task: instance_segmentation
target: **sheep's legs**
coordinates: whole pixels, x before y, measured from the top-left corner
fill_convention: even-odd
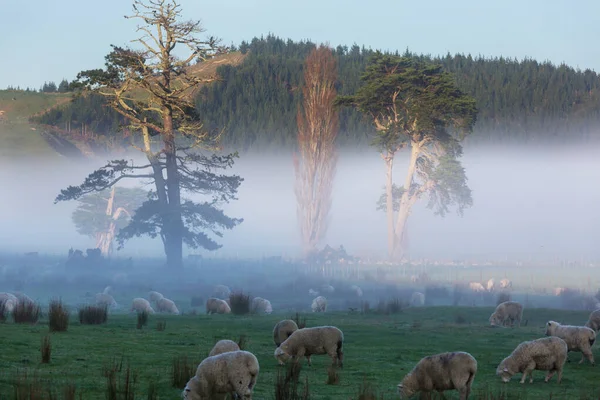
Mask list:
[[[545,378],[545,382],[548,382],[556,372],[556,370],[549,370]]]
[[[530,366],[526,366],[528,367],[523,371],[523,373],[522,377],[520,381],[521,384],[525,383],[526,378],[529,373],[530,375],[530,383],[532,380],[532,372],[534,368],[535,367]]]
[[[590,350],[582,352],[582,357],[579,363],[580,364],[582,364],[584,362],[584,358],[588,357],[587,358],[593,366],[595,364],[593,354]]]
[[[563,370],[562,367],[559,369],[558,370],[557,379],[557,383],[561,384]]]

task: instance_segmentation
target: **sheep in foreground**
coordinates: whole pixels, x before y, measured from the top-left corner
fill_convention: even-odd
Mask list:
[[[523,311],[523,307],[520,303],[512,301],[507,301],[499,304],[489,318],[490,326],[506,326],[506,323],[509,322],[511,327],[516,323],[520,327]]]
[[[311,306],[312,312],[325,312],[327,308],[327,300],[324,296],[319,296],[314,299],[313,300]]]
[[[206,302],[206,314],[227,314],[231,313],[231,309],[229,305],[226,301],[216,298],[209,298]]]
[[[103,307],[117,307],[117,304],[113,297],[109,294],[105,293],[97,293],[95,297],[96,306],[97,305]]]
[[[151,302],[157,303],[160,299],[164,298],[164,296],[160,293],[156,291],[150,291],[148,295]]]
[[[225,339],[223,340],[219,340],[214,346],[209,354],[209,358],[210,357],[228,352],[235,351],[239,351],[240,349],[239,345],[235,342],[231,340]]]
[[[546,336],[555,336],[564,340],[568,347],[568,351],[582,352],[582,357],[579,364],[583,363],[585,357],[587,357],[591,364],[595,364],[593,355],[591,350],[596,338],[596,332],[592,329],[588,327],[582,326],[561,325],[560,323],[553,321],[548,321],[546,327]]]
[[[146,312],[150,314],[154,314],[155,312],[153,308],[151,306],[149,301],[143,298],[134,298],[132,302],[132,307],[131,305],[130,313],[134,311],[139,313],[142,312]]]
[[[198,365],[195,376],[190,379],[186,385],[182,393],[182,398],[186,400],[195,400],[220,399],[233,392],[243,399],[248,400],[252,399],[253,392],[259,373],[260,367],[257,359],[252,353],[240,350],[220,354],[208,357]]]
[[[424,306],[425,300],[425,296],[423,293],[419,292],[414,292],[411,297],[410,301],[410,305],[414,307]]]
[[[567,359],[568,347],[566,341],[554,336],[523,342],[518,345],[508,357],[501,361],[497,368],[496,373],[505,384],[510,381],[511,377],[517,373],[522,373],[521,383],[522,385],[525,381],[528,374],[530,378],[530,383],[533,383],[533,370],[549,371],[544,379],[546,383],[558,371],[557,382],[561,382],[564,365]]]
[[[180,314],[180,313],[175,303],[171,300],[164,297],[157,301],[157,311],[162,312],[178,315]]]
[[[251,308],[254,313],[260,313],[271,314],[273,311],[270,301],[260,297],[255,297],[252,301]]]
[[[273,339],[276,347],[279,347],[283,341],[284,341],[295,331],[299,329],[295,321],[289,319],[283,320],[278,322],[275,326],[273,330]]]
[[[416,365],[403,379],[397,386],[401,398],[408,398],[418,392],[423,392],[429,399],[432,391],[436,391],[440,393],[447,390],[457,390],[461,400],[468,399],[477,370],[477,360],[467,352],[446,352],[425,357],[420,360]]]
[[[296,363],[305,355],[309,366],[311,365],[311,356],[328,354],[331,358],[333,367],[337,364],[340,368],[343,368],[343,346],[344,336],[341,330],[336,327],[330,326],[322,326],[318,327],[306,328],[296,330],[285,340],[281,343],[275,351],[274,356],[282,366],[291,356]]]
[[[600,309],[593,311],[589,316],[588,320],[584,326],[588,327],[592,329],[597,333],[600,329]]]

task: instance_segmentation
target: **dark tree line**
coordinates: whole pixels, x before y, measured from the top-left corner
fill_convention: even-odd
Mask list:
[[[581,71],[570,67],[527,59],[521,61],[500,57],[488,59],[459,54],[433,58],[406,52],[401,55],[439,63],[445,71],[452,73],[459,88],[476,99],[479,114],[473,135],[468,139],[473,142],[532,141],[551,141],[590,140],[600,120],[600,83],[597,73],[590,70]],[[225,129],[223,144],[240,149],[294,146],[297,132],[296,113],[302,97],[303,63],[314,44],[309,42],[295,42],[270,35],[239,44],[238,50],[248,56],[239,66],[224,65],[218,68],[221,81],[204,86],[197,95],[196,107],[199,115],[208,128]],[[54,110],[40,118],[40,122],[59,126],[67,124],[87,124],[100,135],[117,135],[119,117],[98,100],[76,99],[72,104],[60,110]],[[338,66],[339,76],[336,89],[342,95],[354,93],[359,87],[361,76],[374,50],[353,46],[337,46],[333,51]],[[365,145],[369,143],[368,133],[375,134],[372,125],[354,109],[342,109],[340,113],[340,130],[337,141],[341,145]]]

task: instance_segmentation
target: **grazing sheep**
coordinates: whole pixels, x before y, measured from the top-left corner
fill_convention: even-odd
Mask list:
[[[135,311],[136,312],[140,313],[141,312],[146,312],[150,314],[154,314],[155,312],[153,308],[151,306],[149,301],[143,298],[134,298],[132,304],[130,311],[131,312]]]
[[[319,294],[319,292],[315,290],[314,291],[311,287],[308,292],[310,296],[318,296]]]
[[[553,321],[548,321],[546,327],[546,336],[555,336],[564,340],[568,347],[568,351],[582,352],[582,357],[579,364],[583,363],[585,357],[587,357],[591,364],[595,364],[593,355],[591,349],[595,341],[596,333],[592,328],[581,326],[561,325],[560,323]]]
[[[224,299],[229,298],[231,291],[228,286],[222,285],[216,285],[213,290],[213,297]]]
[[[220,314],[226,314],[231,313],[231,309],[229,305],[226,301],[216,298],[209,298],[206,302],[206,314],[213,314],[215,313]]]
[[[415,307],[424,306],[425,300],[425,296],[423,293],[419,292],[414,292],[411,297],[410,304],[411,306]]]
[[[487,283],[486,288],[488,292],[492,292],[493,291],[495,286],[495,282],[493,278],[490,278]]]
[[[600,309],[599,309],[597,310],[596,310],[591,313],[585,326],[590,328],[594,330],[597,333],[600,329]]]
[[[0,304],[3,304],[6,312],[9,313],[9,314],[13,312],[18,303],[18,298],[12,294],[10,293],[4,292],[0,292]]]
[[[239,345],[235,342],[231,340],[223,339],[225,340],[220,340],[215,344],[213,348],[209,354],[209,357],[220,354],[233,351],[239,351],[240,349]]]
[[[254,299],[253,297],[251,308],[254,313],[260,313],[271,314],[273,311],[270,301],[260,297],[255,297]]]
[[[344,336],[342,331],[336,327],[330,326],[315,327],[299,329],[295,331],[276,348],[274,356],[282,366],[291,356],[296,363],[305,355],[309,366],[311,365],[311,356],[328,354],[331,358],[333,367],[337,364],[340,368],[343,368],[343,346]]]
[[[157,311],[159,312],[163,312],[172,314],[179,315],[180,313],[175,303],[171,300],[164,297],[157,301]]]
[[[362,297],[363,295],[362,289],[359,286],[355,285],[352,285],[349,289],[357,295],[355,296]]]
[[[281,343],[287,339],[294,331],[298,330],[298,327],[295,321],[289,319],[283,320],[278,322],[275,326],[273,330],[273,337],[276,347],[279,347]]]
[[[505,278],[500,281],[500,286],[503,290],[504,289],[512,288],[512,283],[509,279]]]
[[[319,296],[314,299],[313,299],[311,307],[313,313],[314,312],[325,312],[327,307],[327,300],[324,296]]]
[[[234,393],[241,398],[247,400],[251,400],[259,372],[260,368],[257,358],[250,352],[239,350],[220,354],[206,358],[198,365],[195,376],[190,379],[186,385],[182,393],[182,399],[189,400],[222,399],[229,393]]]
[[[533,371],[536,370],[548,371],[545,380],[546,383],[558,371],[557,380],[560,384],[562,377],[563,368],[567,358],[568,347],[566,342],[558,337],[552,336],[524,342],[520,343],[513,351],[510,355],[501,361],[497,368],[496,373],[505,384],[510,381],[511,377],[517,373],[522,373],[521,384],[525,382],[528,373],[532,384],[533,380]]]
[[[330,294],[334,293],[335,290],[333,286],[326,284],[321,286],[321,291],[324,293]]]
[[[410,398],[414,393],[423,392],[429,399],[431,392],[436,391],[440,393],[447,390],[457,390],[461,400],[465,400],[469,397],[473,381],[477,372],[477,360],[467,352],[447,352],[429,356],[422,358],[397,386],[401,398]]]
[[[485,292],[486,290],[484,286],[481,283],[477,282],[470,282],[469,284],[469,288],[473,291],[478,293]]]
[[[160,293],[156,291],[150,291],[149,294],[149,298],[152,302],[156,303],[161,299],[165,297]]]
[[[506,322],[510,322],[510,326],[514,326],[515,321],[519,327],[522,319],[523,307],[520,303],[512,301],[507,301],[499,304],[489,318],[490,326],[506,326]]]
[[[95,299],[96,305],[103,307],[117,307],[117,304],[113,297],[109,294],[105,293],[100,293],[96,294]]]

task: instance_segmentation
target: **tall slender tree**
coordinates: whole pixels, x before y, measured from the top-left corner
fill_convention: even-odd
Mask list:
[[[226,176],[215,172],[232,166],[237,154],[217,155],[219,135],[206,131],[198,121],[191,96],[198,85],[212,81],[217,77],[203,77],[190,71],[192,62],[201,62],[226,50],[212,37],[203,41],[196,36],[204,31],[199,21],[181,21],[181,7],[173,0],[133,0],[133,18],[143,21],[137,30],[144,34],[134,41],[141,48],[135,49],[112,46],[113,50],[106,57],[106,68],[84,71],[78,74],[78,85],[106,96],[113,109],[125,117],[131,130],[139,133],[139,139],[134,145],[149,159],[146,165],[135,165],[124,160],[114,160],[89,175],[81,186],[64,188],[55,201],[76,199],[85,194],[106,189],[125,178],[150,179],[155,187],[150,198],[137,210],[129,225],[121,230],[118,236],[120,246],[131,237],[145,235],[152,237],[160,236],[163,242],[168,266],[181,269],[183,242],[194,248],[201,247],[211,250],[221,247],[204,232],[208,229],[218,236],[222,236],[222,229],[231,229],[242,221],[225,215],[218,206],[233,199],[242,180],[239,176]],[[199,204],[182,197],[182,192],[201,194],[205,200]],[[179,58],[174,51],[182,47],[189,52],[184,58]],[[205,151],[212,151],[213,155],[205,155]]]
[[[337,95],[335,86],[337,79],[337,68],[336,61],[329,46],[321,45],[310,52],[304,63],[304,80],[302,109],[298,109],[297,118],[298,134],[297,138],[298,149],[294,156],[294,165],[296,177],[295,191],[297,202],[297,215],[304,252],[307,255],[314,251],[326,233],[329,213],[332,200],[332,189],[338,155],[335,149],[335,141],[339,127],[339,115],[333,104]]]
[[[353,106],[370,117],[377,132],[372,143],[379,151],[386,167],[386,190],[379,204],[385,199],[388,235],[388,256],[393,259],[401,259],[403,255],[401,249],[408,218],[413,205],[425,195],[429,198],[428,207],[434,209],[436,214],[443,216],[448,212],[450,206],[455,205],[459,214],[472,205],[472,199],[465,172],[459,161],[462,151],[460,140],[470,133],[476,120],[477,112],[474,100],[457,88],[454,78],[439,66],[415,58],[394,56],[375,52],[361,78],[363,84],[354,95],[338,97],[335,104]],[[396,154],[405,149],[410,152],[408,166],[403,186],[395,186],[393,179],[393,165]]]

